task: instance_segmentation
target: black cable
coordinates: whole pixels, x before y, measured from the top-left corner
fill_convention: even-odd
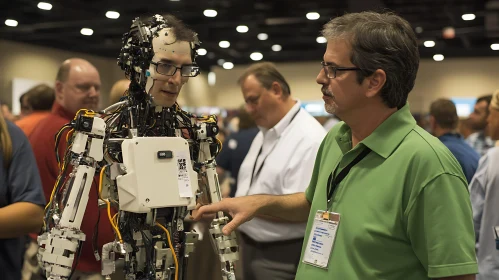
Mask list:
[[[92,247],[94,254],[95,256],[95,254],[99,255],[98,244],[98,228],[100,221],[101,212],[98,204],[98,218],[96,223],[94,227],[94,230],[92,240]],[[99,192],[98,188],[94,188],[96,189],[97,197],[99,197]]]
[[[74,263],[70,274],[68,278],[70,280],[75,271],[79,261],[81,255],[83,242],[79,240],[78,242],[79,244],[77,251],[76,253],[75,251],[75,255],[77,255],[76,259]]]

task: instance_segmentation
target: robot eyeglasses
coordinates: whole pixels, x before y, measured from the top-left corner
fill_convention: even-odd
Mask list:
[[[184,65],[180,67],[167,63],[159,62],[151,62],[151,64],[155,65],[155,69],[157,73],[167,76],[171,76],[175,75],[176,71],[180,69],[181,76],[186,77],[193,77],[197,76],[200,72],[200,68],[198,66],[194,65]]]

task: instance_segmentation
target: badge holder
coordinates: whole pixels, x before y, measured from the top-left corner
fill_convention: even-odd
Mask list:
[[[326,211],[318,210],[315,216],[310,236],[309,236],[306,249],[304,255],[303,262],[320,268],[327,269],[330,256],[333,246],[340,220],[340,214]]]

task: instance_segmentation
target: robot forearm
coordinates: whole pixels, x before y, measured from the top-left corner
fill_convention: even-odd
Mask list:
[[[223,212],[219,212],[211,223],[209,231],[212,239],[212,243],[214,248],[218,254],[222,265],[222,275],[224,280],[235,280],[234,263],[238,258],[238,247],[235,232],[228,236],[225,236],[222,232],[223,227],[229,222],[229,218]],[[200,143],[200,161],[206,162],[204,176],[206,176],[206,180],[207,184],[202,191],[208,193],[209,204],[219,202],[222,198],[215,162],[213,160],[209,160],[212,156],[209,141],[204,141]],[[206,127],[201,130],[209,131]]]
[[[75,134],[70,145],[71,149],[73,170],[66,179],[61,175],[58,181],[65,182],[61,185],[57,182],[48,206],[45,232],[37,238],[40,246],[38,257],[49,279],[67,279],[71,274],[75,257],[79,252],[82,243],[85,239],[85,235],[80,229],[88,201],[90,191],[98,162],[103,159],[103,143],[105,128],[105,123],[92,112],[86,111],[77,115],[72,124]],[[63,166],[60,174],[65,174],[64,170],[67,166]],[[62,199],[58,198],[62,193]]]

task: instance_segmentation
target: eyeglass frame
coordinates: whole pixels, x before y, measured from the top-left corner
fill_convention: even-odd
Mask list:
[[[363,69],[356,67],[342,67],[331,65],[324,61],[321,62],[322,68],[323,68],[327,78],[331,79],[335,79],[337,76],[337,71],[362,71]],[[327,68],[328,67],[330,67],[331,68],[334,75],[334,77],[330,77],[329,73],[330,73]]]
[[[169,76],[174,76],[179,68],[181,70],[180,72],[182,77],[195,77],[200,74],[200,67],[194,64],[184,65],[180,66],[182,67],[176,67],[178,66],[169,63],[161,62],[157,62],[151,61],[151,64],[155,66],[155,71],[160,74],[162,75]],[[186,76],[182,75],[182,68],[186,66],[193,67],[195,67],[197,70],[197,74],[194,76]],[[169,75],[167,74],[162,73],[158,71],[158,66],[160,65],[168,65],[174,67],[175,69],[173,73]]]

